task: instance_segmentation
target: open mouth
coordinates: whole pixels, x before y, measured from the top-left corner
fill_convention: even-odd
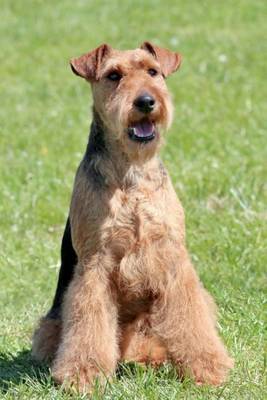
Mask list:
[[[147,119],[146,119],[139,121],[134,124],[128,128],[128,134],[130,139],[134,141],[141,142],[148,142],[154,139],[156,135],[155,127],[153,122]]]

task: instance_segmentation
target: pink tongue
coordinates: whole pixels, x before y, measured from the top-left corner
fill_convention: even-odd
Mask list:
[[[152,122],[150,121],[142,121],[133,126],[135,135],[139,137],[147,137],[152,135],[154,131],[154,126]]]

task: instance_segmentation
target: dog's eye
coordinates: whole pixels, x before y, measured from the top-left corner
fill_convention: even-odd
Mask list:
[[[151,76],[156,76],[158,74],[157,70],[156,70],[152,68],[151,68],[149,69],[148,70],[148,74]]]
[[[122,77],[122,76],[119,72],[115,71],[110,72],[107,76],[107,80],[108,79],[112,81],[120,81]]]

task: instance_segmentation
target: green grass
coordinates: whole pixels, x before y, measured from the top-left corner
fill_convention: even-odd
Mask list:
[[[35,365],[30,358],[31,334],[37,318],[49,308],[55,288],[59,264],[59,246],[67,214],[75,170],[84,150],[87,141],[89,106],[91,99],[87,85],[72,74],[68,66],[68,59],[106,42],[121,49],[134,48],[146,40],[181,51],[184,60],[181,70],[169,79],[169,86],[173,94],[176,109],[175,120],[161,154],[170,172],[177,192],[185,207],[187,220],[187,242],[194,262],[203,282],[216,299],[220,312],[220,333],[237,363],[227,385],[219,388],[197,387],[190,381],[179,382],[170,366],[156,372],[136,367],[124,366],[113,383],[107,386],[104,397],[97,393],[94,399],[253,399],[258,400],[266,398],[264,346],[264,303],[266,299],[264,273],[267,263],[267,217],[266,202],[267,198],[266,71],[266,4],[265,0],[185,1],[106,1],[69,0],[59,1],[1,0],[1,58],[0,155],[1,159],[0,200],[0,301],[1,307],[0,332],[0,399],[68,399],[72,397],[54,386],[47,367]]]

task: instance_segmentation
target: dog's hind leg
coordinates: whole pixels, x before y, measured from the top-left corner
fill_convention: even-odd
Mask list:
[[[62,240],[61,249],[61,266],[58,279],[57,287],[52,307],[48,314],[52,317],[55,311],[61,308],[62,303],[64,294],[73,276],[75,267],[77,263],[78,259],[75,251],[72,244],[71,229],[69,218],[68,217],[66,224]]]
[[[158,366],[167,361],[167,353],[166,348],[160,340],[156,336],[152,334],[149,324],[149,317],[147,314],[143,314],[138,317],[132,322],[121,327],[121,339],[120,343],[121,361],[131,361],[143,364],[149,364],[153,366]]]
[[[32,354],[34,358],[40,361],[45,360],[53,359],[59,343],[61,330],[61,307],[64,294],[73,276],[75,266],[77,263],[77,256],[73,247],[72,242],[69,218],[68,217],[63,236],[61,247],[61,264],[56,291],[52,306],[47,315],[41,318],[39,322],[39,325],[36,329],[33,337]]]
[[[32,357],[38,361],[50,361],[54,356],[58,347],[59,342],[60,338],[61,326],[61,321],[59,318],[55,319],[50,318],[47,316],[40,318],[39,324],[34,333],[33,337],[32,350]]]

